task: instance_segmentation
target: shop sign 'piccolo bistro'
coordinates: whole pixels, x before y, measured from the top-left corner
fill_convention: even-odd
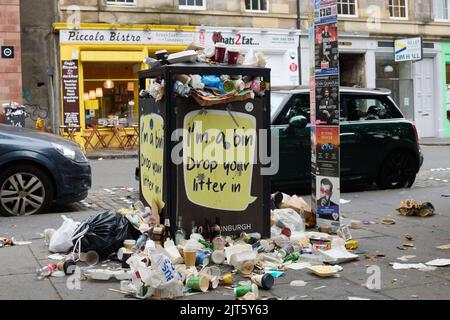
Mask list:
[[[103,145],[109,147],[124,147],[123,142],[116,138],[117,134],[129,135],[137,131],[139,103],[138,94],[138,81],[137,72],[149,68],[143,63],[145,58],[163,49],[173,53],[185,50],[191,43],[196,42],[208,46],[220,42],[237,47],[244,54],[252,50],[263,52],[268,58],[268,67],[272,69],[272,82],[273,86],[284,85],[300,85],[300,66],[298,52],[300,31],[280,29],[256,29],[248,28],[239,30],[217,27],[134,25],[128,26],[105,24],[82,24],[75,29],[72,24],[62,23],[55,23],[54,28],[59,34],[61,93],[61,134],[66,134],[63,129],[75,125],[74,135],[76,141],[83,145],[89,140],[87,147]],[[127,145],[137,145],[136,139],[131,139]],[[119,134],[115,129],[119,125],[122,129]],[[96,134],[91,134],[93,127]]]

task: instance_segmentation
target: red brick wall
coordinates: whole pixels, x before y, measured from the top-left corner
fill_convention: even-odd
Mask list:
[[[14,59],[4,59],[0,58],[0,102],[12,101],[10,100],[22,103],[22,81],[21,58],[20,21],[20,0],[0,0],[0,46],[14,46],[15,48]]]

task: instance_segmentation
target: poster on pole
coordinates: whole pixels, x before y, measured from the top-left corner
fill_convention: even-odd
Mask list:
[[[311,114],[311,143],[312,209],[316,215],[318,227],[328,228],[329,232],[334,233],[340,228],[340,98],[339,87],[340,83],[339,70],[339,61],[337,11],[337,0],[313,0],[314,19],[309,34],[310,42],[313,47],[311,58],[312,63],[310,72],[311,78],[310,86]]]

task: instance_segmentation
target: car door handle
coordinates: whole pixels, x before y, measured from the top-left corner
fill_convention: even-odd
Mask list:
[[[357,136],[357,133],[351,132],[347,133],[341,133],[340,136],[342,137],[353,136]]]
[[[422,114],[422,116],[426,117],[431,115],[427,113],[423,113],[425,114]]]

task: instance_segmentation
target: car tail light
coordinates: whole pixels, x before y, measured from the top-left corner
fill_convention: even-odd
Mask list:
[[[419,143],[419,137],[416,125],[414,123],[412,126],[414,131],[417,143]]]

